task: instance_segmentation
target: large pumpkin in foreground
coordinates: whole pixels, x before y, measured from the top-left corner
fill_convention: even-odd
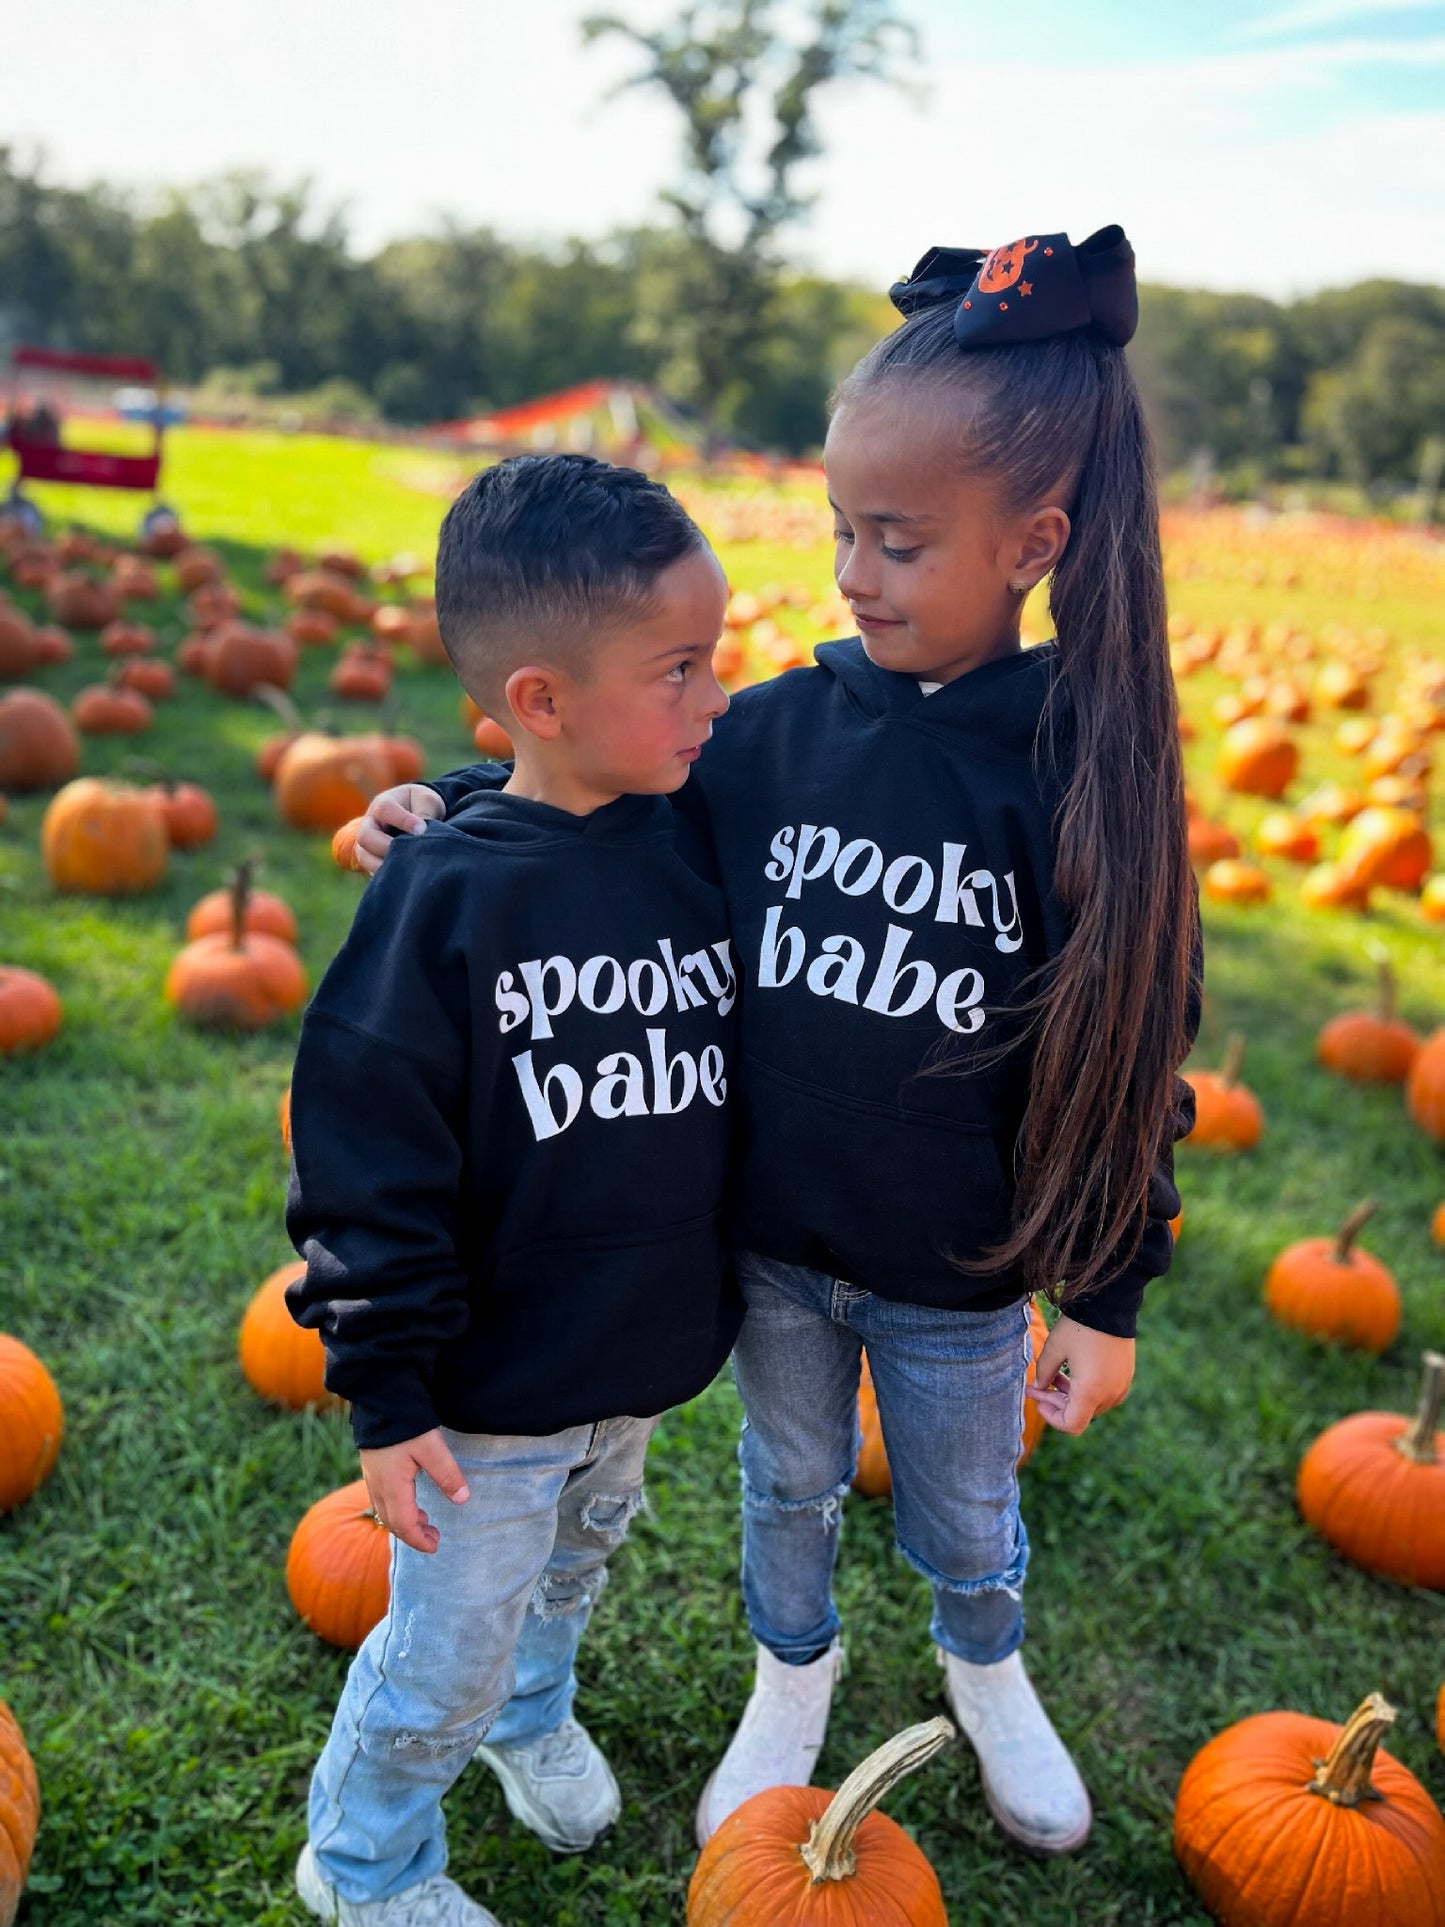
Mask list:
[[[776,1787],[752,1796],[723,1821],[701,1852],[687,1891],[686,1927],[947,1927],[947,1914],[937,1877],[922,1851],[897,1824],[873,1809],[886,1792],[955,1737],[950,1721],[939,1718],[900,1733],[864,1761],[833,1795],[814,1787]]]
[[[58,1390],[42,1361],[19,1340],[0,1332],[0,1515],[25,1501],[44,1482],[54,1467],[63,1435],[63,1409]]]
[[[1373,1693],[1345,1726],[1291,1712],[1269,1712],[1245,1719],[1211,1740],[1188,1766],[1179,1789],[1174,1815],[1174,1849],[1187,1876],[1220,1927],[1445,1927],[1445,1821],[1415,1776],[1377,1746],[1395,1713]]]
[[[386,1612],[389,1597],[390,1535],[372,1510],[364,1479],[356,1481],[316,1501],[299,1522],[288,1550],[286,1580],[293,1606],[310,1629],[332,1645],[355,1650]]]
[[[1445,1353],[1425,1352],[1421,1403],[1413,1418],[1381,1411],[1360,1411],[1331,1426],[1312,1443],[1301,1462],[1297,1478],[1297,1500],[1304,1519],[1341,1554],[1364,1569],[1407,1585],[1445,1591],[1445,1433],[1437,1430],[1445,1397]]]
[[[40,1805],[38,1779],[20,1729],[7,1705],[0,1700],[0,1927],[10,1927],[15,1919],[28,1871],[39,1819]]]

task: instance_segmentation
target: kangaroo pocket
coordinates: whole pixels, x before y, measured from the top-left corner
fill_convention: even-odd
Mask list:
[[[743,1124],[737,1239],[739,1246],[827,1271],[884,1296],[938,1304],[959,1304],[997,1286],[999,1280],[963,1276],[949,1262],[949,1253],[971,1258],[1007,1234],[1012,1203],[993,1130],[986,1121],[955,1120],[868,1103],[815,1087],[749,1057],[741,1083]]]
[[[724,1247],[720,1214],[638,1232],[633,1238],[576,1236],[539,1240],[498,1256],[486,1285],[478,1290],[467,1334],[438,1366],[435,1403],[447,1422],[461,1429],[539,1435],[613,1416],[651,1416],[696,1395],[711,1381],[730,1350],[742,1314]]]

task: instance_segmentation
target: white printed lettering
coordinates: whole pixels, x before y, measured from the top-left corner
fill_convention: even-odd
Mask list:
[[[858,1003],[858,988],[865,959],[864,946],[856,939],[847,935],[835,935],[822,940],[821,951],[825,954],[818,957],[810,964],[806,979],[809,989],[819,996],[832,996],[843,1002]]]
[[[838,855],[841,840],[837,829],[804,824],[799,831],[797,857],[786,894],[789,898],[796,899],[801,896],[803,884],[826,875]],[[809,858],[816,846],[819,852],[813,867],[809,868]]]
[[[766,916],[759,962],[758,982],[761,989],[785,986],[795,977],[802,965],[805,949],[805,940],[800,929],[793,925],[781,932],[781,939],[787,946],[787,954],[779,975],[779,955],[780,949],[779,928],[782,911],[780,906],[772,906]]]
[[[575,1120],[583,1103],[583,1084],[581,1076],[570,1064],[559,1064],[549,1071],[539,1085],[533,1066],[532,1053],[528,1051],[512,1060],[518,1076],[523,1098],[538,1142],[562,1134]],[[553,1108],[553,1083],[562,1097],[563,1112],[560,1119]]]
[[[603,1058],[598,1065],[599,1080],[593,1089],[590,1099],[591,1110],[601,1119],[614,1119],[621,1116],[644,1116],[649,1114],[644,1089],[644,1069],[640,1060],[629,1052],[618,1052]]]
[[[899,1017],[912,1015],[933,997],[937,973],[931,964],[921,959],[904,964],[903,958],[912,934],[907,928],[890,924],[887,938],[877,971],[864,1002],[864,1007],[887,1016]],[[904,994],[902,1003],[895,1007],[892,1002],[893,992],[912,974],[913,984]]]

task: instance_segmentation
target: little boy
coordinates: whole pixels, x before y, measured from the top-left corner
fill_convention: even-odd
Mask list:
[[[611,1769],[572,1713],[574,1655],[611,1552],[640,1501],[644,1452],[659,1413],[703,1390],[727,1357],[741,1317],[722,1239],[737,982],[723,899],[668,805],[728,703],[711,668],[728,592],[702,533],[665,489],[635,471],[568,455],[514,458],[476,476],[443,521],[436,567],[441,634],[464,689],[515,738],[515,774],[448,821],[397,841],[305,1016],[293,1080],[293,1165],[286,1224],[308,1270],[288,1294],[294,1317],[323,1333],[329,1388],[349,1400],[372,1506],[393,1534],[389,1612],[358,1652],[313,1782],[297,1887],[310,1912],[348,1927],[482,1927],[494,1919],[447,1877],[441,1798],[477,1750],[501,1780],[509,1807],[557,1850],[583,1849],[621,1810]]]

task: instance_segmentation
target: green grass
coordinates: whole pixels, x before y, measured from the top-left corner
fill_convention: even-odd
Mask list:
[[[265,883],[293,901],[313,981],[345,934],[359,884],[332,869],[323,841],[282,832],[249,761],[272,719],[190,684],[141,743],[87,742],[86,771],[116,770],[138,749],[209,785],[223,810],[218,844],[174,861],[162,889],[129,903],[55,897],[37,862],[42,799],[17,800],[0,832],[2,954],[50,975],[67,1003],[66,1029],[45,1055],[0,1066],[0,1322],[48,1361],[66,1403],[67,1437],[53,1479],[0,1527],[0,1690],[22,1721],[42,1780],[44,1811],[22,1927],[300,1922],[290,1871],[304,1832],[304,1791],[347,1665],[295,1621],[282,1578],[288,1535],[307,1504],[356,1470],[344,1420],[275,1413],[253,1398],[235,1366],[235,1329],[254,1285],[290,1255],[281,1219],[286,1164],[275,1124],[297,1026],[239,1042],[201,1039],[173,1022],[160,990],[187,908],[241,853],[265,845]],[[936,1863],[955,1926],[1195,1923],[1203,1919],[1169,1851],[1172,1797],[1187,1759],[1226,1722],[1277,1705],[1340,1719],[1373,1687],[1400,1709],[1390,1748],[1442,1797],[1445,1773],[1430,1730],[1445,1663],[1445,1599],[1372,1579],[1335,1558],[1298,1520],[1291,1493],[1301,1451],[1323,1425],[1360,1406],[1412,1407],[1419,1350],[1445,1338],[1445,1256],[1429,1241],[1428,1213],[1445,1193],[1445,1158],[1406,1122],[1399,1093],[1342,1086],[1312,1064],[1314,1030],[1369,987],[1368,934],[1395,959],[1405,1016],[1427,1029],[1445,1012],[1440,940],[1404,899],[1385,897],[1369,920],[1307,917],[1278,865],[1279,894],[1260,911],[1207,911],[1208,995],[1200,1059],[1215,1062],[1230,1028],[1248,1031],[1247,1075],[1270,1119],[1261,1148],[1242,1160],[1180,1153],[1186,1222],[1174,1271],[1147,1299],[1135,1395],[1078,1441],[1047,1435],[1024,1479],[1034,1558],[1028,1587],[1030,1668],[1094,1790],[1099,1822],[1084,1854],[1044,1866],[1007,1849],[986,1815],[971,1754],[949,1752],[888,1802]],[[558,1861],[510,1821],[485,1770],[469,1770],[448,1802],[454,1872],[511,1927],[658,1927],[681,1919],[696,1797],[746,1696],[751,1653],[736,1591],[736,1395],[725,1381],[663,1424],[652,1462],[649,1511],[634,1526],[584,1647],[582,1712],[615,1763],[627,1802],[621,1824],[592,1855]],[[262,541],[344,541],[375,555],[429,547],[442,504],[395,481],[396,451],[296,439],[176,437],[174,490],[197,533],[218,537],[258,611]],[[888,1507],[854,1501],[844,1529],[840,1578],[850,1657],[819,1778],[834,1783],[879,1738],[940,1708],[923,1585],[893,1552]],[[1382,1201],[1364,1242],[1397,1272],[1406,1305],[1401,1337],[1380,1360],[1336,1353],[1276,1329],[1260,1305],[1263,1269],[1284,1241],[1327,1230],[1366,1192]],[[402,719],[441,771],[469,757],[449,677],[403,666],[397,684]],[[725,556],[737,584],[827,579],[826,555],[750,543]],[[1278,614],[1278,590],[1189,581],[1176,598],[1215,596],[1224,614]],[[95,643],[39,681],[62,697],[94,677]],[[328,653],[308,652],[297,687],[304,708],[321,703]],[[1330,597],[1330,619],[1382,620]],[[113,515],[134,505],[96,495],[85,510]]]

